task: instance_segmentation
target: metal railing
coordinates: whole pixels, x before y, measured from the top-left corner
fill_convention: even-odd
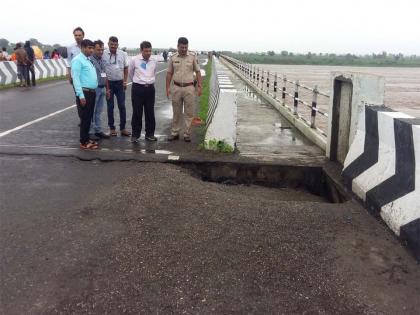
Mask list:
[[[207,129],[211,122],[219,99],[220,90],[218,78],[217,73],[216,62],[213,56],[212,68],[212,72],[210,80],[210,89],[209,104],[208,113],[206,121],[206,129]]]
[[[326,137],[326,132],[323,130],[317,127],[316,119],[319,115],[328,121],[328,112],[318,109],[319,99],[321,97],[328,99],[329,101],[330,95],[319,90],[317,84],[312,88],[300,83],[299,80],[293,81],[288,79],[286,75],[282,75],[275,72],[270,72],[269,70],[265,70],[252,64],[246,63],[231,57],[223,55],[220,56],[235,67],[248,81],[252,83],[263,92],[267,94],[298,117],[311,128],[316,130],[324,136]],[[301,106],[301,105],[310,110],[310,120],[306,119],[300,110]],[[311,94],[310,100],[304,100],[303,90]],[[293,102],[293,107],[289,107],[287,100],[289,97]],[[327,121],[322,124],[327,126]],[[293,90],[289,90],[291,86]]]

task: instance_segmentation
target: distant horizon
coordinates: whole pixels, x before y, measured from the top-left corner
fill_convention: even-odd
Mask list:
[[[144,6],[138,3],[129,3],[104,0],[98,5],[97,3],[74,0],[70,6],[51,6],[39,5],[28,0],[7,3],[7,14],[2,15],[2,29],[0,37],[8,36],[12,42],[21,41],[27,38],[29,33],[42,42],[67,46],[73,42],[72,30],[76,27],[81,26],[86,33],[86,38],[93,40],[100,38],[106,43],[110,35],[118,36],[121,47],[138,48],[141,41],[146,40],[150,41],[154,47],[176,47],[177,38],[183,36],[189,38],[191,50],[217,50],[252,52],[264,52],[270,50],[277,52],[284,50],[302,54],[309,52],[319,53],[364,55],[369,54],[379,54],[383,51],[394,54],[420,55],[420,39],[418,41],[420,1],[416,0],[382,1],[378,0],[353,0],[350,4],[345,6],[334,0],[288,2],[275,0],[264,0],[251,2],[216,0],[202,4],[192,0],[184,0],[181,6],[173,1],[162,1],[159,5],[163,8],[149,11],[143,10]],[[19,12],[19,24],[16,23],[16,12]],[[22,10],[26,3],[30,10]]]
[[[277,54],[280,54],[284,51],[295,54],[304,55],[310,53],[319,55],[320,54],[328,54],[345,55],[349,54],[357,56],[375,55],[379,55],[385,52],[390,55],[395,55],[402,54],[407,57],[408,56],[420,56],[420,53],[405,53],[400,51],[396,52],[383,50],[375,52],[364,53],[352,52],[316,51],[315,50],[303,51],[293,51],[286,49],[276,50],[272,49],[264,50],[238,50],[220,49],[214,51],[226,51],[234,53],[259,54],[268,53],[269,51],[273,51]],[[10,46],[10,43],[16,44],[17,43],[23,43],[27,40],[31,39],[35,39],[40,42],[44,45],[49,46],[59,45],[62,47],[66,47],[70,44],[52,43],[47,43],[40,39],[33,36],[30,36],[28,39],[19,41],[12,41],[5,37],[0,38],[8,40]],[[176,49],[176,45],[165,47],[166,46],[158,47],[153,46],[153,49]],[[190,49],[196,51],[213,51],[213,49],[198,49],[190,46]],[[126,48],[132,50],[139,49],[139,47],[133,47],[125,46],[120,44],[119,48]],[[105,43],[105,46],[107,46],[107,42],[102,39]]]

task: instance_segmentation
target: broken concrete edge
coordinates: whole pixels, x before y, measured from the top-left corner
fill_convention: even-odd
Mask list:
[[[319,133],[314,129],[309,126],[299,117],[295,115],[286,107],[282,105],[280,101],[276,100],[266,93],[261,91],[255,84],[250,81],[244,76],[236,69],[222,59],[222,63],[226,66],[239,77],[267,102],[280,112],[283,117],[284,117],[309,140],[325,152],[327,145],[327,138]]]
[[[91,152],[72,150],[60,150],[55,149],[48,152],[35,151],[29,152],[18,152],[0,153],[0,156],[20,156],[65,158],[70,158],[88,162],[101,162],[105,163],[114,162],[157,163],[167,163],[179,166],[184,168],[197,170],[203,180],[208,180],[216,182],[226,182],[249,185],[253,184],[278,188],[287,187],[299,189],[303,188],[319,196],[323,196],[331,202],[336,203],[348,202],[349,197],[344,194],[343,188],[335,187],[339,180],[330,178],[328,173],[324,171],[325,162],[313,164],[299,165],[286,161],[282,163],[270,161],[262,161],[242,157],[235,154],[219,154],[215,153],[205,158],[200,154],[179,156],[174,154],[167,155],[147,154],[128,154],[121,152],[115,153],[97,154],[100,152]]]

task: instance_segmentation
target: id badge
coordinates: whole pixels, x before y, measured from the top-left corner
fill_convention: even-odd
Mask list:
[[[102,72],[101,74],[101,78],[106,78],[107,76],[105,72]]]

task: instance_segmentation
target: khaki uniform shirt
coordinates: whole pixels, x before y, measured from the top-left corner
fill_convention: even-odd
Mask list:
[[[198,64],[197,57],[193,52],[188,52],[186,56],[180,56],[179,53],[176,53],[170,58],[168,68],[168,72],[173,74],[173,80],[178,83],[184,84],[185,83],[190,83],[194,81],[194,73],[200,71],[200,68]]]

